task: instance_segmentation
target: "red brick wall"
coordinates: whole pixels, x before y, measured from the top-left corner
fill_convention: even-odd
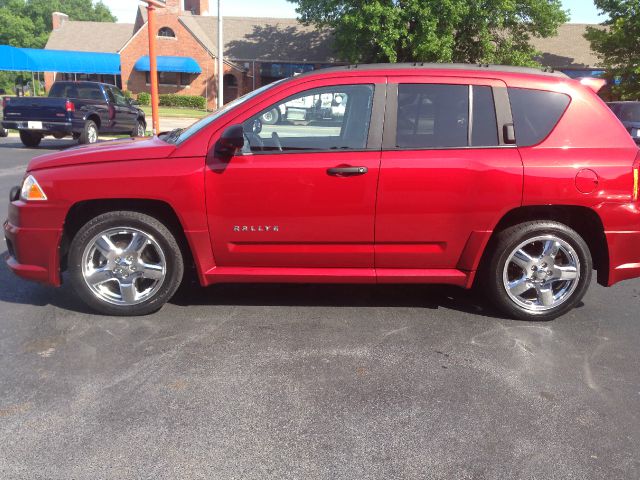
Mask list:
[[[195,77],[189,86],[167,86],[161,85],[159,89],[160,93],[168,93],[204,96],[208,93],[208,106],[212,109],[216,107],[216,62],[179,21],[178,16],[170,11],[159,9],[156,13],[156,25],[158,30],[163,27],[169,27],[175,32],[176,38],[156,38],[157,52],[158,56],[186,56],[195,58],[203,72]],[[146,84],[145,73],[136,71],[133,67],[139,58],[148,54],[148,30],[146,25],[139,30],[121,52],[122,84],[124,89],[129,90],[135,94],[150,91],[150,87]],[[242,92],[246,90],[244,74],[225,65],[225,73],[231,73],[235,75]]]

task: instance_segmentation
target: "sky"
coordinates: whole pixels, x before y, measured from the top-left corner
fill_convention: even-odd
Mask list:
[[[296,17],[295,5],[285,0],[222,0],[223,15],[232,16],[245,16]],[[570,10],[571,23],[597,23],[603,21],[603,17],[598,17],[598,12],[591,0],[562,0],[564,8]],[[133,23],[135,19],[136,7],[139,3],[134,0],[102,0],[117,17],[119,22]],[[210,0],[210,13],[214,14],[217,10],[217,0]]]

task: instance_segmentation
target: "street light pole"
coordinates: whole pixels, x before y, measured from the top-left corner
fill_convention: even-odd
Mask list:
[[[155,135],[160,132],[159,117],[159,103],[158,82],[157,67],[156,44],[156,32],[155,11],[157,7],[163,8],[165,3],[155,0],[142,0],[147,3],[148,21],[149,53],[151,94],[151,98],[153,133]]]
[[[223,21],[221,5],[223,0],[218,0],[218,69],[218,75],[217,100],[217,104],[218,108],[222,108],[224,104],[223,93],[224,83],[223,85],[224,70],[224,66],[223,57],[224,53],[223,42]]]

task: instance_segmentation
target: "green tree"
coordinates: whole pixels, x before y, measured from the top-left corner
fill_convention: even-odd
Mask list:
[[[354,62],[410,62],[414,61],[488,63],[523,65],[537,65],[534,59],[537,51],[530,45],[531,36],[548,37],[556,34],[558,26],[568,20],[567,13],[563,9],[559,0],[290,0],[297,5],[296,11],[304,23],[334,29],[336,51],[343,59]]]
[[[608,15],[608,20],[604,22],[604,28],[589,27],[585,36],[591,43],[591,47],[602,59],[602,65],[607,71],[609,76],[619,80],[619,84],[612,87],[612,95],[628,100],[640,100],[640,2],[636,0],[595,0],[595,4],[601,13]]]
[[[115,18],[101,0],[94,4],[91,0],[0,0],[0,44],[6,44],[18,47],[27,47],[40,48],[44,47],[52,29],[52,12],[57,11],[70,15],[70,20],[115,22]]]

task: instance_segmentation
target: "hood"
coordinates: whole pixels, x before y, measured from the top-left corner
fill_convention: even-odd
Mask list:
[[[126,139],[102,142],[97,144],[81,146],[36,157],[29,163],[27,171],[66,166],[92,163],[111,162],[166,158],[176,149],[175,145],[169,144],[155,137],[148,139],[144,138]]]

